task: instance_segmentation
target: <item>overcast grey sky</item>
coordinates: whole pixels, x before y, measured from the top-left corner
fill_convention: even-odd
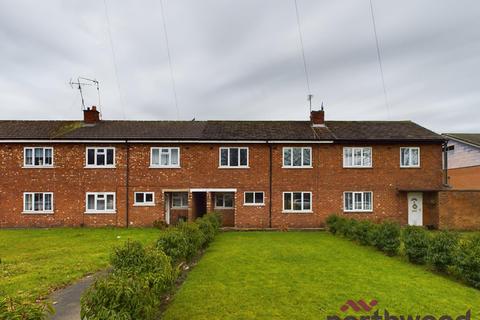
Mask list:
[[[315,106],[325,103],[327,119],[346,120],[412,120],[439,132],[465,131],[480,132],[480,0],[434,0],[373,0],[390,109],[388,114],[384,99],[368,0],[298,0],[305,48]],[[99,0],[65,1],[44,1],[0,0],[0,102],[2,119],[77,119],[81,117],[79,92],[68,85],[70,78],[80,76],[96,78],[100,81],[103,119],[177,119],[162,23],[160,1],[106,1],[111,24],[107,23],[104,2]],[[180,119],[307,119],[306,85],[300,50],[293,0],[164,0],[164,5],[179,106]],[[117,85],[108,31],[108,24],[111,32],[119,81]],[[97,104],[96,93],[89,88],[86,93],[86,104]]]

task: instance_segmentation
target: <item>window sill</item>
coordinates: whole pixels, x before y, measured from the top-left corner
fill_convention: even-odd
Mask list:
[[[22,168],[27,169],[51,169],[56,168],[56,167],[52,165],[46,166],[42,165],[40,166],[22,166]]]
[[[188,210],[188,206],[186,207],[171,207],[171,210]]]
[[[312,166],[282,166],[282,169],[311,169],[314,167]]]
[[[150,165],[149,168],[154,169],[178,169],[182,167],[178,166],[162,166]]]
[[[151,207],[155,206],[155,203],[139,204],[141,203],[134,203],[133,206],[136,207]]]
[[[115,164],[114,166],[109,165],[107,166],[84,166],[85,169],[114,169],[116,168]]]
[[[115,214],[117,213],[115,209],[114,211],[86,211],[83,213],[88,214]]]
[[[245,203],[242,205],[246,206],[253,207],[259,206],[257,207],[264,206],[265,206],[265,203]]]
[[[373,213],[373,210],[344,210],[343,212],[347,214],[352,213]]]
[[[247,166],[219,166],[218,169],[248,169],[251,167]]]
[[[235,208],[233,207],[214,207],[215,210],[218,210],[216,209],[221,210],[231,210]]]
[[[400,166],[400,169],[419,169],[422,167],[418,166]]]
[[[373,166],[343,166],[343,168],[348,169],[373,169]]]
[[[20,213],[27,215],[50,215],[54,214],[54,211],[23,211]]]
[[[282,213],[289,214],[310,214],[314,212],[311,210],[283,210]]]

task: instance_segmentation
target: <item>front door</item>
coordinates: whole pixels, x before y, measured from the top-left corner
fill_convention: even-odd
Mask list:
[[[170,210],[171,206],[170,201],[170,194],[168,193],[166,193],[164,194],[165,198],[165,220],[166,224],[170,225]]]
[[[422,226],[423,224],[423,194],[420,192],[410,192],[412,193],[408,193],[408,223],[409,225],[418,226]]]

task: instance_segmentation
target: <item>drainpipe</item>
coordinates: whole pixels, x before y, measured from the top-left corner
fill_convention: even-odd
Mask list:
[[[125,141],[126,145],[126,184],[125,182],[126,188],[126,228],[130,227],[129,226],[129,172],[130,168],[129,163],[129,145],[128,141]]]
[[[272,146],[269,142],[268,146],[269,144],[269,228],[272,228]]]
[[[447,151],[448,139],[447,141],[443,143],[443,149],[442,147],[443,152],[444,162],[444,185],[447,186],[448,186],[449,183],[448,178],[448,149]]]

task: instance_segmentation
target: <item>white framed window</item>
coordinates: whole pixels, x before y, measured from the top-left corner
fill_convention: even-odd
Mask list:
[[[115,147],[86,147],[86,167],[111,167],[109,168],[115,167]]]
[[[23,211],[25,213],[53,213],[53,192],[25,192],[23,195],[23,204],[24,202]]]
[[[219,192],[215,193],[215,208],[222,209],[232,209],[234,206],[234,193],[228,193]]]
[[[405,168],[416,168],[420,167],[420,148],[418,147],[401,147],[400,150],[400,167]]]
[[[219,167],[223,168],[227,167],[248,167],[249,162],[248,161],[248,147],[220,147],[219,152]]]
[[[244,205],[264,205],[264,192],[260,192],[246,191],[248,192],[244,192]]]
[[[312,192],[283,192],[283,212],[300,213],[307,213],[312,212],[311,204],[312,200]]]
[[[188,192],[173,192],[172,195],[172,208],[175,209],[184,209],[188,208]]]
[[[53,147],[24,147],[24,167],[53,167]]]
[[[283,147],[283,168],[312,168],[312,147]]]
[[[343,168],[354,168],[358,167],[363,168],[372,168],[372,147],[343,147]]]
[[[115,200],[116,196],[115,192],[86,192],[86,213],[116,213],[116,207]]]
[[[155,204],[155,200],[154,202],[155,197],[154,196],[154,192],[135,192],[134,195],[134,205],[137,206],[154,206]]]
[[[373,212],[373,192],[369,191],[365,191],[357,192],[350,191],[348,192],[344,192],[344,212]]]
[[[180,167],[180,148],[176,147],[151,147],[151,158],[150,165],[151,167],[172,168],[176,168]]]

